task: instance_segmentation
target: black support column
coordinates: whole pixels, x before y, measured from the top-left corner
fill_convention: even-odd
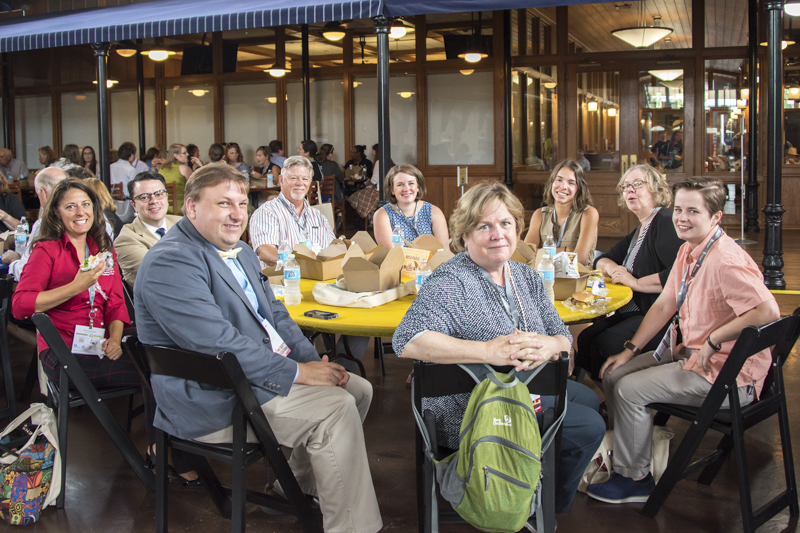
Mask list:
[[[747,159],[748,180],[745,187],[746,191],[746,212],[745,233],[759,232],[758,209],[758,190],[759,184],[757,179],[758,159],[758,138],[757,134],[758,124],[757,110],[758,96],[758,86],[756,82],[758,74],[758,0],[749,0],[749,69],[748,87],[749,91],[748,104],[749,108],[748,112],[749,118],[747,136],[748,140],[747,144],[741,138],[741,161],[744,161],[744,147],[749,145],[749,153]]]
[[[392,20],[381,15],[373,19],[377,40],[377,50],[378,54],[377,65],[378,89],[378,132],[379,150],[378,159],[380,163],[380,173],[378,184],[381,205],[385,202],[384,179],[389,168],[391,156],[390,111],[389,88],[389,46],[388,37]]]
[[[2,98],[3,130],[4,140],[3,147],[10,148],[15,144],[11,138],[11,115],[10,82],[10,78],[8,64],[9,59],[7,53],[3,53],[1,61],[2,63]],[[12,150],[15,156],[19,155],[16,150]]]
[[[143,159],[147,150],[145,128],[144,76],[143,71],[143,55],[140,53],[142,49],[142,40],[137,38],[136,45],[136,65],[137,87],[138,134],[138,140],[139,154],[138,159]]]
[[[310,73],[309,50],[309,41],[308,24],[302,24],[302,73],[303,95],[303,140],[311,140],[310,111]],[[294,144],[298,144],[296,140]]]
[[[765,241],[763,265],[766,286],[771,289],[784,289],[786,285],[782,271],[784,264],[782,256],[782,216],[785,211],[781,204],[783,148],[782,122],[781,118],[783,98],[782,69],[782,52],[783,0],[766,0],[765,7],[767,22],[768,59],[764,73],[767,80],[767,169],[765,217]]]
[[[505,184],[509,189],[513,189],[513,181],[512,177],[513,169],[513,153],[512,124],[511,125],[512,115],[511,101],[512,87],[511,48],[511,13],[508,9],[503,12],[503,26],[504,30],[503,41],[504,89],[504,156]]]
[[[107,79],[107,64],[109,48],[109,43],[92,43],[91,46],[94,52],[96,63],[96,76],[98,96],[98,113],[99,151],[97,155],[99,163],[99,173],[106,186],[110,187],[110,168],[109,158],[110,142],[109,115]]]

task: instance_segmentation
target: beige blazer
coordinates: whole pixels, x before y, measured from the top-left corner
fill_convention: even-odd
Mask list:
[[[137,217],[131,223],[124,225],[119,235],[114,241],[114,246],[124,278],[129,285],[133,287],[140,264],[148,250],[159,241],[158,237],[152,234]],[[168,230],[183,217],[166,214],[166,229]]]

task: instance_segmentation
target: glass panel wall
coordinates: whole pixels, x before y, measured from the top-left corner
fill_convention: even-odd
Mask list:
[[[50,95],[43,96],[18,96],[14,98],[15,108],[16,158],[24,160],[29,169],[41,168],[38,158],[38,148],[47,145],[52,147],[53,143],[52,128],[52,108]],[[57,153],[60,152],[60,147],[54,147]]]
[[[428,165],[437,165],[494,164],[494,108],[493,83],[494,79],[492,71],[476,71],[469,76],[469,82],[465,83],[462,73],[429,73],[427,79],[428,91]]]
[[[747,123],[743,120],[747,113],[743,108],[740,112],[739,105],[746,106],[747,91],[743,89],[743,80],[740,69],[746,66],[745,59],[706,61],[705,84],[705,123],[704,148],[705,168],[706,172],[736,172],[740,170],[742,135]]]
[[[682,171],[684,152],[683,140],[684,130],[684,82],[682,69],[662,69],[644,71],[638,74],[639,86],[640,136],[639,141],[641,162],[649,161],[651,165],[665,173]]]
[[[557,68],[553,66],[544,66],[537,68],[521,68],[512,72],[512,123],[513,161],[515,165],[523,165],[529,170],[550,170],[557,161],[555,157],[557,148],[554,144],[558,136],[557,103]]]
[[[390,81],[390,97],[391,157],[395,164],[407,163],[417,166],[417,132],[416,109],[417,97],[416,92],[416,76],[391,76]],[[376,77],[357,78],[355,105],[355,144],[367,146],[366,155],[371,158],[371,147],[378,142],[378,110],[377,99],[378,87]]]
[[[74,93],[61,93],[62,135],[63,144],[75,144],[81,147],[92,146],[96,154],[99,148],[99,140],[97,110],[97,92],[80,92]]]
[[[200,147],[201,156],[207,153],[207,147],[214,143],[214,127],[213,85],[208,85],[176,86],[165,89],[166,131],[166,137],[165,148],[174,143],[186,144],[194,144]]]
[[[110,106],[111,148],[117,148],[124,142],[133,142],[139,151],[137,158],[144,151],[155,144],[156,137],[155,102],[155,93],[153,89],[145,89],[144,94],[145,128],[145,136],[146,146],[142,147],[138,146],[139,142],[138,110],[137,91],[133,90],[114,91],[110,92]]]
[[[618,71],[585,73],[578,73],[577,94],[578,116],[578,158],[586,171],[598,171],[615,172],[620,169],[619,151],[620,147],[620,76]],[[552,161],[559,161],[558,153],[550,155]]]
[[[244,160],[249,166],[256,166],[255,153],[258,147],[264,145],[277,138],[277,129],[276,110],[277,104],[275,83],[258,83],[258,84],[224,85],[224,124],[226,141],[237,142],[241,148]]]
[[[310,110],[311,139],[319,145],[326,143],[332,144],[337,152],[344,153],[343,83],[341,78],[334,79],[313,79],[310,84]],[[284,143],[284,149],[287,156],[296,154],[299,145],[303,140],[303,102],[302,83],[298,80],[287,81],[287,103],[288,137]]]

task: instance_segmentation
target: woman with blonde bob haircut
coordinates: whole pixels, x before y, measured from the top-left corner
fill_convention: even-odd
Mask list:
[[[530,219],[530,229],[524,241],[541,247],[549,235],[554,238],[558,252],[564,251],[577,253],[579,262],[585,265],[590,265],[594,259],[598,231],[599,213],[592,205],[592,201],[583,169],[576,161],[567,159],[561,162],[553,170],[544,188],[544,199],[545,206],[535,211]]]
[[[515,249],[523,223],[524,210],[520,201],[501,182],[483,182],[474,186],[460,199],[450,220],[453,246],[459,253],[434,271],[424,283],[393,337],[393,348],[401,357],[444,364],[483,363],[498,366],[513,366],[518,370],[526,370],[559,357],[560,353],[571,350],[572,337],[547,296],[543,283],[535,270],[524,264],[509,260]],[[563,425],[555,499],[557,513],[565,513],[570,506],[582,474],[605,434],[605,425],[598,412],[599,399],[587,386],[568,380],[567,393],[569,403]],[[423,409],[435,413],[437,442],[444,447],[457,448],[460,426],[470,395],[466,393],[438,398],[429,403],[423,400]],[[543,406],[548,409],[554,402],[553,397],[542,397]]]
[[[373,218],[376,242],[385,246],[392,246],[392,231],[398,227],[404,237],[409,243],[421,235],[432,235],[444,245],[449,239],[447,223],[441,209],[427,202],[422,201],[426,191],[425,179],[422,173],[414,165],[402,164],[393,167],[388,171],[384,181],[384,192],[388,203],[376,211]]]
[[[619,195],[618,204],[629,209],[640,220],[638,227],[595,261],[596,268],[602,271],[616,284],[626,285],[633,290],[632,300],[612,316],[599,318],[579,335],[576,365],[592,372],[594,378],[599,379],[600,368],[608,357],[618,353],[624,343],[631,338],[647,312],[656,300],[668,278],[682,241],[678,236],[672,222],[672,212],[669,208],[672,201],[672,194],[665,178],[651,166],[646,164],[632,167],[623,175],[618,184]],[[655,348],[661,337],[656,335],[643,350],[651,350]]]

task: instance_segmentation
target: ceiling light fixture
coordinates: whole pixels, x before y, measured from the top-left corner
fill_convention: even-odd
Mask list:
[[[268,72],[271,76],[276,77],[283,77],[286,73],[291,71],[291,64],[289,60],[286,60],[284,66],[281,66],[280,61],[276,60],[275,64],[274,64],[266,69],[264,69],[264,72]]]
[[[737,108],[742,109],[748,108],[747,107],[748,104],[747,99],[740,99],[738,100],[737,101]]]
[[[747,88],[741,90],[741,98],[746,99],[748,99],[750,94],[750,90]]]
[[[343,39],[346,35],[345,29],[339,21],[333,21],[326,24],[323,28],[322,34],[325,39],[332,41],[339,41]]]
[[[474,25],[474,12],[473,15],[473,33],[471,43],[463,52],[457,56],[470,63],[474,63],[478,62],[483,58],[489,57],[488,55],[481,45],[482,38],[481,34],[482,20],[482,12],[478,12],[479,21],[477,26]]]
[[[406,99],[411,97],[411,96],[415,94],[414,92],[406,91],[396,93],[402,98]]]
[[[173,51],[169,51],[161,49],[153,49],[155,50],[142,51],[141,54],[148,56],[151,60],[156,61],[163,61],[167,59],[167,58],[176,54],[177,53]]]
[[[408,27],[404,24],[402,20],[398,18],[394,20],[394,21],[391,25],[389,37],[393,39],[399,39],[403,37],[407,34]]]
[[[616,117],[617,115],[617,109],[614,107],[612,107],[607,110],[608,112],[608,116],[612,117]]]
[[[269,103],[274,104],[277,102],[277,97],[267,97],[266,100],[268,100]]]
[[[119,83],[119,81],[117,80],[107,79],[106,84],[107,82],[107,88],[111,88],[114,85]],[[93,84],[97,85],[97,80],[95,80],[94,79]]]
[[[662,126],[658,125],[651,128],[651,132],[661,132],[665,131],[665,128]]]
[[[116,50],[117,54],[121,56],[121,57],[128,58],[132,57],[137,53],[136,49],[132,48],[117,48]]]
[[[781,43],[781,48],[782,50],[786,49],[789,45],[791,45],[795,44],[795,41],[791,40],[782,40]],[[765,41],[758,44],[760,44],[760,46],[766,47],[768,46],[768,42]]]
[[[785,13],[791,16],[800,16],[800,0],[786,0],[784,7]]]
[[[593,100],[594,101],[591,101],[587,102],[587,110],[591,112],[593,112],[597,111],[598,107],[598,102]]]
[[[671,69],[669,70],[651,70],[647,72],[657,78],[663,81],[673,81],[684,74],[682,69]]]
[[[556,82],[551,81],[549,82],[544,82],[543,85],[545,89],[547,89],[551,90],[555,88],[556,88],[557,84]]]
[[[79,101],[83,101],[87,98],[86,94],[80,93],[79,93],[75,95],[75,99]]]
[[[651,45],[673,33],[673,29],[659,26],[661,19],[659,15],[653,16],[653,26],[645,26],[644,0],[639,3],[639,25],[634,27],[621,28],[611,32],[612,35],[620,39],[637,48],[643,48],[651,46]]]
[[[465,70],[460,70],[460,73],[466,76],[471,75],[474,71],[474,69],[463,69]]]
[[[205,94],[209,92],[208,90],[198,89],[189,90],[194,96],[201,97],[205,95]]]

